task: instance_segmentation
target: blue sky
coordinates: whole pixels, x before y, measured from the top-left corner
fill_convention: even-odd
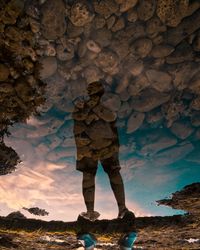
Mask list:
[[[4,216],[13,211],[20,210],[29,218],[38,218],[23,210],[22,207],[32,207],[36,206],[45,209],[49,212],[49,216],[42,217],[45,220],[58,220],[71,221],[75,220],[80,212],[85,211],[85,207],[81,191],[82,174],[75,170],[75,159],[76,151],[71,128],[74,122],[67,121],[68,126],[64,128],[62,119],[56,120],[48,114],[45,118],[31,117],[26,124],[15,124],[10,130],[11,136],[5,139],[6,144],[13,147],[22,159],[22,163],[19,164],[17,171],[9,175],[0,177],[0,213]],[[170,165],[165,165],[161,166],[155,162],[149,160],[138,156],[130,149],[134,147],[129,143],[127,147],[122,149],[120,154],[121,172],[123,177],[125,188],[127,205],[129,209],[133,210],[137,216],[171,215],[182,212],[163,206],[157,206],[155,201],[164,198],[169,197],[171,193],[176,191],[188,184],[199,181],[200,177],[200,173],[198,164],[191,163],[183,159]],[[101,218],[112,218],[116,217],[118,212],[114,197],[109,184],[108,178],[100,165],[96,177],[96,186],[95,209],[101,213]],[[52,135],[63,133],[68,136],[65,140],[65,146],[67,145],[69,150],[57,153],[54,148],[64,142]],[[62,127],[58,131],[55,125]],[[50,148],[53,149],[49,155]],[[48,133],[52,134],[49,137]],[[56,129],[56,132],[52,130]],[[68,157],[65,157],[66,153]]]

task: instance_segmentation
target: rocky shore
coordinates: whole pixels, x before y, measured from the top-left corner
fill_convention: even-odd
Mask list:
[[[181,215],[161,217],[139,217],[135,219],[135,229],[138,233],[138,240],[136,241],[135,248],[146,249],[190,249],[199,249],[200,245],[200,235],[199,231],[200,223],[200,218],[199,213],[200,209],[200,183],[194,183],[187,186],[181,190],[174,193],[170,199],[158,201],[159,204],[171,206],[177,209],[182,209],[189,211],[185,215]],[[7,237],[7,242],[9,241],[19,249],[76,249],[80,246],[76,240],[76,233],[79,229],[77,221],[73,222],[52,221],[48,222],[40,220],[20,218],[15,218],[0,217],[0,237]],[[121,221],[114,220],[99,220],[96,222],[85,224],[90,232],[94,233],[99,240],[99,249],[117,249],[117,240],[127,229],[127,221],[124,225]],[[0,240],[0,246],[5,246],[6,240],[3,244]],[[33,248],[27,248],[31,246]]]

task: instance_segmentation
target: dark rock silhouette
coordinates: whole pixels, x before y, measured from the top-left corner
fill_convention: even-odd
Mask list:
[[[32,214],[40,216],[45,216],[49,214],[45,209],[41,209],[37,207],[28,208],[24,207],[22,208]]]
[[[26,219],[26,217],[19,211],[15,211],[17,212],[13,212],[7,215],[6,218],[11,220],[18,219]]]
[[[7,147],[3,142],[1,143],[0,144],[0,175],[6,175],[11,173],[16,170],[18,163],[20,163],[20,159],[17,153],[10,147]]]

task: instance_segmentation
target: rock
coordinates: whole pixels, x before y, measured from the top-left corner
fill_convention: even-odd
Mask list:
[[[138,17],[137,11],[133,9],[130,9],[127,13],[127,19],[129,22],[133,22],[133,23],[137,21]]]
[[[49,214],[45,209],[42,209],[38,207],[33,207],[29,208],[23,207],[23,209],[27,211],[31,214],[33,214],[39,216],[45,216]]]
[[[101,28],[103,29],[99,29],[92,33],[92,39],[100,45],[100,47],[106,47],[110,45],[111,41],[112,35],[111,31],[105,28]]]
[[[153,70],[148,70],[146,71],[146,75],[150,83],[150,86],[158,91],[163,92],[167,92],[171,90],[172,90],[173,86],[171,82],[172,82],[172,78],[169,74],[162,71],[155,70],[151,69]]]
[[[176,135],[179,138],[183,140],[190,136],[193,132],[194,130],[190,125],[189,123],[183,122],[174,122],[170,129],[172,133]]]
[[[26,219],[26,217],[19,211],[15,211],[17,212],[13,212],[7,215],[6,218],[9,219],[13,219],[11,220],[18,219]]]
[[[47,39],[51,40],[55,40],[58,38],[62,37],[66,30],[65,11],[65,6],[63,1],[61,0],[53,1],[55,0],[48,0],[42,5],[41,14],[42,15],[41,20],[41,31],[43,36]]]
[[[130,73],[134,76],[137,76],[141,74],[144,68],[143,61],[141,60],[139,60],[135,62],[130,65],[130,70],[129,68]]]
[[[132,8],[137,4],[138,0],[129,0],[125,1],[122,1],[122,2],[120,6],[120,12],[122,12],[122,13],[127,11],[131,9]]]
[[[16,81],[15,86],[15,90],[17,94],[24,103],[26,103],[30,101],[34,100],[34,91],[29,85],[29,84],[24,81],[19,79],[19,80]]]
[[[118,81],[118,84],[115,90],[115,92],[119,94],[120,93],[126,90],[129,84],[129,78],[126,74],[125,77],[124,75],[119,83]]]
[[[191,101],[190,105],[190,108],[194,110],[200,111],[200,97],[199,96],[195,98]]]
[[[199,127],[200,125],[200,112],[194,112],[191,118],[191,124],[195,127]]]
[[[138,16],[139,19],[145,21],[149,20],[154,14],[156,7],[156,1],[154,0],[140,0],[137,8]]]
[[[128,90],[126,89],[125,89],[119,93],[119,96],[121,101],[125,101],[125,102],[129,100],[130,96],[130,94]]]
[[[87,128],[84,122],[79,121],[75,121],[77,122],[74,122],[74,126],[73,131],[74,135],[80,134],[85,131],[86,131],[86,127]]]
[[[171,199],[166,199],[158,201],[159,203],[160,204],[169,206],[173,208],[174,209],[178,209],[186,211],[188,211],[190,214],[195,216],[193,220],[198,221],[199,215],[199,198],[200,188],[200,184],[198,181],[197,183],[193,183],[184,187],[183,189],[172,194],[173,195],[169,198]]]
[[[95,53],[100,53],[101,52],[101,48],[96,42],[92,40],[88,40],[86,44],[86,45],[88,49],[89,50]]]
[[[200,32],[198,32],[197,35],[194,40],[192,44],[193,48],[194,51],[199,52],[200,50]]]
[[[169,56],[174,50],[175,49],[171,46],[164,44],[160,45],[158,45],[153,48],[151,52],[151,55],[156,58],[161,58]]]
[[[70,22],[69,21],[67,28],[67,33],[70,38],[75,38],[79,36],[83,33],[84,29],[84,27],[75,26]]]
[[[138,39],[138,40],[134,42],[133,46],[134,52],[142,58],[146,57],[150,52],[152,48],[152,43],[150,39],[145,38],[142,38]]]
[[[47,78],[48,78],[54,74],[55,74],[55,73],[57,69],[57,61],[55,57],[44,57],[40,59],[39,64],[40,65],[39,72],[39,76],[41,80],[43,80]]]
[[[106,20],[107,28],[110,29],[111,29],[116,21],[116,16],[113,15]]]
[[[171,0],[166,2],[165,0],[158,0],[157,3],[157,14],[160,19],[169,26],[174,27],[176,27],[182,20],[182,19],[188,15],[192,15],[192,13],[196,11],[199,7],[200,6],[199,3],[195,2],[190,4],[190,3],[188,0],[178,1]]]
[[[94,65],[90,65],[92,66],[88,66],[87,69],[86,67],[83,73],[84,77],[85,77],[86,81],[88,84],[94,82],[98,81],[99,80],[103,77],[103,73]]]
[[[74,56],[74,47],[71,43],[67,42],[64,45],[62,44],[57,45],[56,49],[57,57],[60,61],[64,61],[71,60]]]
[[[40,14],[38,2],[37,0],[30,0],[26,1],[25,7],[25,11],[27,15],[31,17],[33,19],[39,20],[40,16]]]
[[[39,21],[38,21],[33,18],[29,18],[30,27],[32,32],[35,34],[39,32],[40,32],[40,25]]]
[[[143,122],[145,117],[145,114],[144,113],[134,112],[133,112],[129,118],[127,122],[127,128],[126,132],[129,133],[127,134],[135,132],[138,128],[139,129]]]
[[[170,95],[169,95],[165,93],[161,93],[153,89],[150,88],[148,89],[143,90],[140,96],[132,97],[130,101],[130,105],[135,111],[142,112],[148,112],[166,102],[170,99]]]
[[[188,88],[190,89],[192,93],[197,94],[195,93],[199,93],[200,89],[200,74],[198,71],[198,73],[194,75],[190,81],[189,85],[188,83]]]
[[[144,89],[148,87],[149,87],[150,84],[145,75],[142,74],[140,75],[135,79],[134,80],[134,81],[130,83],[128,87],[128,91],[131,96],[136,96]]]
[[[172,123],[180,118],[181,114],[183,114],[185,107],[182,101],[181,100],[177,101],[172,101],[172,100],[162,105],[162,112],[164,116],[167,121],[167,127],[171,127]]]
[[[105,107],[112,111],[118,111],[121,105],[121,102],[119,96],[115,94],[111,93],[107,92],[109,93],[105,93],[102,97],[101,100],[101,104]]]
[[[174,70],[174,68],[173,66],[173,71],[170,72],[174,79],[173,83],[176,89],[178,90],[182,90],[190,86],[191,82],[191,80],[196,73],[197,73],[197,69],[198,67],[195,63],[187,62],[186,63],[178,64]],[[195,87],[195,84],[194,85]]]
[[[153,110],[149,112],[148,112],[146,116],[146,118],[147,122],[151,124],[159,122],[163,119],[163,115],[160,110]]]
[[[161,32],[165,32],[166,30],[166,29],[165,25],[163,25],[159,18],[155,16],[153,17],[149,20],[147,21],[146,28],[146,32],[151,36],[155,36],[159,33]]]
[[[130,115],[131,111],[132,111],[128,102],[123,102],[121,105],[121,106],[117,113],[118,114],[118,118],[122,119],[125,118]]]
[[[121,60],[122,60],[126,58],[126,57],[130,52],[130,48],[128,42],[127,44],[127,40],[123,40],[113,39],[110,46],[114,52],[118,55],[120,61]]]
[[[176,28],[171,29],[166,32],[166,43],[168,43],[170,45],[175,46],[179,44],[180,42],[193,33],[200,28],[200,10],[199,10],[189,17],[185,18]]]
[[[46,56],[51,56],[55,57],[56,55],[56,50],[53,44],[49,44],[45,47],[44,54]]]
[[[15,24],[19,15],[21,14],[24,8],[24,1],[22,0],[12,0],[7,3],[5,7],[1,13],[1,19],[4,24]]]
[[[10,74],[9,69],[6,65],[2,64],[0,64],[0,81],[6,81],[8,79],[9,75]]]
[[[117,117],[116,113],[112,111],[106,107],[102,105],[98,105],[94,108],[93,109],[93,110],[97,116],[101,119],[102,119],[107,122],[111,122],[115,121]]]
[[[94,8],[96,13],[97,13],[105,17],[106,18],[110,16],[114,13],[117,12],[118,8],[118,6],[114,0],[105,0],[97,1],[99,0],[94,0],[93,3]]]
[[[94,15],[91,11],[89,7],[86,3],[85,1],[76,1],[72,6],[70,11],[70,15],[69,18],[73,25],[80,27],[84,26],[89,23],[91,22],[94,17]]]
[[[176,145],[177,141],[177,139],[173,137],[162,136],[156,140],[146,144],[141,148],[140,153],[141,154],[145,156],[148,156],[153,155],[157,153],[162,150],[166,149],[175,145]]]
[[[100,121],[96,121],[89,126],[91,127],[87,127],[85,132],[92,140],[96,140],[104,138],[105,139],[111,139],[115,137],[114,133],[113,132],[109,123],[102,121],[104,120],[98,120]]]
[[[102,16],[98,15],[97,14],[94,18],[93,23],[94,21],[94,25],[96,29],[100,29],[104,27],[106,23],[105,17],[104,19]]]
[[[173,64],[180,63],[188,61],[192,61],[193,59],[193,52],[191,47],[188,43],[184,42],[181,43],[181,44],[177,46],[174,52],[166,58],[166,62],[169,64]]]
[[[87,92],[89,96],[90,94],[90,99],[94,97],[95,98],[97,97],[98,101],[101,95],[102,92],[103,94],[104,90],[104,86],[102,82],[100,81],[98,82],[94,82],[88,85],[87,88]],[[93,96],[95,94],[97,94],[97,96]]]
[[[118,71],[118,65],[119,63],[117,55],[112,51],[110,50],[102,50],[98,55],[98,56],[95,61],[95,64],[103,70],[103,71],[112,75],[117,73]]]
[[[125,26],[125,22],[123,17],[121,17],[117,20],[116,21],[111,29],[113,31],[111,32],[116,32],[124,28]]]

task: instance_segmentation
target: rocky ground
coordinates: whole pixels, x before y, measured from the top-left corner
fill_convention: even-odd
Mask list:
[[[199,213],[200,209],[200,183],[194,183],[173,194],[171,199],[158,201],[158,203],[168,205],[178,209],[186,209],[190,212],[188,214],[168,217],[146,217],[136,218],[135,223],[135,229],[138,233],[138,237],[136,241],[134,249],[173,249],[177,250],[196,249],[196,250],[200,248],[200,218]],[[64,249],[81,249],[81,244],[77,242],[75,233],[78,229],[77,224],[79,222],[55,222],[57,221],[46,222],[38,220],[10,218],[0,217],[0,249],[39,249]],[[126,229],[126,225],[121,222],[116,222],[116,220],[108,221],[104,220],[89,224],[88,231],[93,232],[98,240],[97,249],[118,249],[117,242],[120,237]]]

